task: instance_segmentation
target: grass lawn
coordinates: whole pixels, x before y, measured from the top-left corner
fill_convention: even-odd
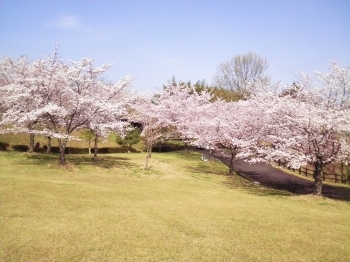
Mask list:
[[[0,152],[0,261],[309,261],[350,261],[350,203],[311,196],[296,196],[288,193],[257,186],[239,177],[228,177],[224,175],[227,171],[225,166],[217,162],[201,162],[199,154],[166,153],[152,155],[150,170],[142,170],[145,154],[141,153],[101,155],[96,162],[90,155],[67,155],[68,166],[63,168],[57,165],[58,156],[53,154],[32,154],[13,152]]]

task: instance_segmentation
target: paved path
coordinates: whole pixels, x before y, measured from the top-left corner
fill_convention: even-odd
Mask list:
[[[310,181],[287,173],[278,168],[273,167],[264,163],[258,163],[252,164],[248,163],[243,160],[237,160],[234,166],[234,170],[238,173],[251,180],[258,182],[262,185],[273,188],[281,190],[286,190],[293,193],[298,194],[312,194],[314,185],[313,181]],[[331,198],[343,200],[350,201],[350,187],[332,186],[323,184],[322,191],[322,195]],[[213,152],[213,156],[228,165],[229,163],[229,158],[224,156],[217,152]]]

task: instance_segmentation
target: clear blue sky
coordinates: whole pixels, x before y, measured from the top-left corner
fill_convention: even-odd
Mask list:
[[[64,60],[78,60],[84,57],[94,58],[96,66],[106,63],[114,64],[105,76],[110,80],[115,81],[126,75],[136,76],[133,85],[137,91],[152,91],[159,88],[174,76],[179,80],[195,82],[204,79],[210,84],[219,64],[230,59],[233,55],[244,54],[250,51],[267,58],[269,65],[268,73],[273,82],[280,80],[285,84],[291,84],[295,79],[295,71],[326,71],[331,60],[337,60],[344,67],[350,65],[350,0],[293,0],[257,1],[214,0],[210,1],[182,0],[162,0],[157,1],[141,0],[114,1],[110,0],[68,0],[47,1],[41,0],[0,0],[0,55],[15,58],[25,54],[31,59],[37,59],[52,52],[56,43],[60,43],[59,53]]]

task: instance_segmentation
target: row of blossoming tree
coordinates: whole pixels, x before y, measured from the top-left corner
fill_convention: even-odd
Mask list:
[[[24,132],[32,134],[40,134],[59,139],[61,165],[65,163],[65,148],[69,140],[74,138],[72,132],[83,127],[93,131],[96,139],[111,132],[123,133],[128,126],[128,122],[141,122],[144,128],[142,133],[147,148],[146,165],[154,144],[166,136],[176,136],[195,145],[205,145],[211,150],[219,150],[230,156],[230,173],[232,175],[235,159],[244,158],[252,162],[262,161],[266,162],[281,161],[294,168],[308,164],[313,166],[315,183],[314,194],[321,195],[322,185],[322,169],[331,162],[348,162],[350,151],[349,141],[350,121],[350,68],[342,68],[335,62],[331,63],[330,73],[300,74],[299,83],[286,88],[279,83],[272,86],[260,80],[247,83],[245,89],[249,91],[250,96],[237,102],[226,102],[215,97],[208,91],[196,92],[195,88],[189,85],[170,83],[161,91],[152,97],[144,97],[131,93],[129,88],[132,78],[128,76],[113,84],[103,81],[102,76],[112,65],[105,65],[95,68],[92,59],[85,58],[77,62],[63,62],[58,56],[56,47],[53,55],[30,62],[25,56],[15,60],[8,58],[1,60],[0,73],[1,132]]]
[[[322,187],[322,169],[328,164],[334,162],[349,164],[350,148],[350,68],[342,68],[336,63],[332,61],[329,73],[315,72],[315,75],[300,74],[299,82],[287,88],[278,83],[273,86],[259,80],[246,84],[251,96],[237,102],[226,102],[219,99],[213,99],[211,93],[204,91],[198,94],[193,87],[186,85],[170,84],[152,99],[136,106],[138,112],[146,127],[152,131],[150,137],[154,140],[160,137],[162,128],[172,126],[184,140],[191,140],[194,145],[205,145],[211,150],[218,150],[230,155],[230,171],[232,175],[235,159],[244,158],[251,162],[272,162],[281,161],[294,169],[306,165],[314,166],[314,195],[321,195]]]

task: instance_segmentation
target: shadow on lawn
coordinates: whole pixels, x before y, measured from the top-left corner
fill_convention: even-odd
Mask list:
[[[236,177],[239,176],[246,180],[237,184],[237,180],[234,175],[230,179],[226,184],[230,185],[232,187],[241,187],[244,183],[244,188],[250,192],[259,195],[277,195],[281,196],[302,195],[310,195],[313,193],[314,185],[313,181],[311,181],[292,176],[279,177],[279,179],[275,179],[276,177],[272,176],[270,172],[269,176],[263,173],[255,172],[239,173],[236,171],[237,174]],[[327,197],[333,199],[345,201],[350,201],[350,187],[322,184],[322,196]]]
[[[308,195],[313,193],[314,186],[314,182],[287,173],[282,170],[263,163],[248,163],[241,159],[236,161],[233,168],[235,172],[246,179],[251,186],[246,188],[255,194],[272,195]],[[343,201],[350,201],[350,187],[323,184],[322,189],[322,196]],[[225,164],[229,165],[229,159],[219,153],[215,153],[215,157]]]
[[[237,174],[237,173],[232,176],[226,176],[228,177],[227,181],[223,183],[226,186],[233,189],[238,189],[255,195],[264,196],[292,196],[293,194],[292,192],[278,189],[274,188],[267,187],[249,180],[249,179],[245,178],[245,174]]]
[[[66,162],[68,167],[74,166],[78,167],[85,166],[95,166],[102,168],[106,168],[106,169],[115,167],[120,168],[126,168],[135,167],[135,164],[131,163],[130,159],[122,157],[111,156],[107,155],[99,155],[96,160],[92,155],[66,155]],[[26,163],[20,162],[18,164],[32,164],[42,166],[46,166],[54,162],[59,165],[58,156],[57,154],[28,154],[27,158],[32,161]]]
[[[251,184],[258,182],[254,185],[259,185],[269,189],[275,192],[284,192],[296,195],[309,195],[313,194],[314,186],[314,182],[309,180],[304,179],[285,173],[281,170],[270,167],[266,167],[271,170],[267,172],[257,170],[253,171],[248,171],[242,175],[243,177],[247,177],[250,181]],[[339,185],[340,186],[335,185],[323,184],[322,187],[322,196],[327,197],[333,199],[345,201],[350,201],[350,187]]]

